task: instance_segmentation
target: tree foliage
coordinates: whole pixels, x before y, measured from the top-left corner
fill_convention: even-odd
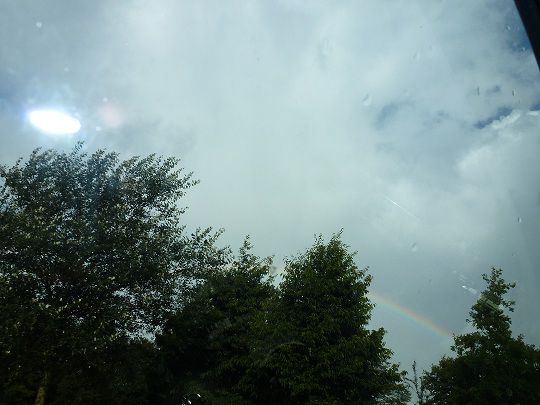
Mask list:
[[[184,306],[166,322],[163,332],[156,339],[172,378],[175,382],[173,398],[179,399],[185,395],[199,395],[207,401],[214,403],[245,403],[241,396],[243,377],[250,366],[250,344],[253,333],[253,323],[264,302],[275,293],[270,274],[272,262],[270,258],[260,259],[251,253],[251,244],[247,238],[236,260],[224,267],[207,275],[206,279],[193,290]]]
[[[488,286],[470,312],[474,332],[454,337],[454,357],[444,357],[426,374],[409,378],[391,361],[392,351],[384,345],[385,329],[368,329],[373,304],[367,298],[371,280],[368,269],[360,269],[338,233],[327,244],[320,236],[305,253],[287,260],[280,284],[272,276],[272,259],[256,257],[247,238],[235,259],[227,248],[215,248],[219,234],[206,227],[187,235],[181,222],[184,209],[177,203],[194,183],[191,173],[184,174],[177,159],[152,156],[121,160],[118,154],[101,151],[85,155],[82,143],[68,153],[35,150],[26,161],[20,160],[12,167],[0,166],[0,404],[128,403],[147,404],[207,403],[224,404],[336,404],[403,404],[410,400],[407,383],[414,389],[420,404],[473,404],[540,403],[540,350],[512,336],[510,316],[514,303],[504,297],[514,285],[503,280],[501,269],[483,277]]]
[[[488,285],[472,308],[469,322],[475,327],[476,331],[454,337],[454,344],[451,349],[456,353],[455,357],[444,356],[423,378],[428,394],[428,403],[439,404],[505,404],[516,403],[527,404],[540,403],[540,350],[534,346],[524,342],[524,336],[512,337],[511,320],[507,312],[512,312],[514,303],[504,297],[515,284],[506,282],[502,277],[502,270],[493,268],[490,275],[483,274],[483,278]]]
[[[415,405],[423,405],[427,404],[426,398],[427,396],[426,389],[424,381],[425,377],[421,375],[419,377],[416,365],[416,361],[414,361],[412,365],[412,377],[405,377],[406,382],[408,383],[409,387],[413,392],[416,397]]]
[[[37,386],[42,392],[49,386],[51,394],[59,389],[68,363],[92,369],[118,342],[127,342],[138,336],[146,336],[161,326],[162,321],[182,291],[199,270],[222,260],[222,252],[212,247],[215,237],[208,228],[191,237],[183,235],[180,217],[184,211],[176,202],[195,183],[189,174],[183,174],[175,158],[161,159],[153,155],[121,161],[117,154],[99,151],[87,156],[80,144],[69,153],[35,150],[26,162],[20,160],[12,167],[0,166],[0,351],[3,363],[1,392],[15,391],[12,396],[23,398],[34,396]]]
[[[335,235],[327,245],[320,237],[307,252],[287,262],[284,277],[277,295],[270,299],[259,319],[258,330],[252,356],[253,365],[247,378],[251,383],[251,399],[256,403],[405,403],[409,396],[398,366],[389,362],[392,352],[383,344],[384,329],[372,330],[366,329],[372,307],[367,295],[371,278],[366,269],[358,269],[350,253],[340,239],[340,235]]]

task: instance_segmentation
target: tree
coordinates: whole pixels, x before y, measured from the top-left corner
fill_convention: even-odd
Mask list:
[[[527,404],[540,403],[540,350],[534,346],[525,343],[522,335],[514,338],[511,331],[511,320],[506,311],[513,312],[514,302],[504,298],[508,291],[516,285],[512,283],[506,283],[502,276],[502,270],[493,268],[490,275],[482,275],[488,285],[472,308],[469,321],[475,327],[476,331],[454,337],[454,344],[451,349],[456,353],[455,357],[444,356],[424,377],[423,381],[428,391],[428,404],[505,404],[516,403]]]
[[[357,268],[347,246],[342,243],[338,233],[326,245],[320,236],[312,248],[302,255],[287,261],[285,275],[277,295],[270,300],[259,320],[258,340],[254,342],[251,358],[253,365],[245,379],[255,403],[277,403],[290,404],[313,403],[406,403],[409,397],[404,381],[404,373],[399,372],[398,366],[389,362],[392,353],[383,343],[384,329],[368,330],[367,326],[373,306],[367,296],[371,278],[366,269],[361,270]]]
[[[412,365],[412,369],[413,373],[412,378],[406,377],[405,379],[409,386],[413,391],[416,396],[417,402],[414,404],[419,405],[426,405],[426,390],[424,382],[425,376],[418,376],[416,365],[416,361],[414,361]]]
[[[191,401],[205,401],[211,403],[247,403],[242,396],[241,380],[250,366],[249,356],[255,318],[262,308],[263,303],[275,293],[270,272],[272,263],[271,258],[261,259],[251,253],[251,244],[246,237],[237,259],[228,265],[210,274],[193,290],[184,306],[166,322],[163,332],[157,336],[157,342],[175,385],[172,397],[176,404],[180,398],[191,395]]]
[[[175,305],[175,297],[182,297],[182,293],[202,269],[222,262],[225,252],[213,247],[216,236],[209,228],[190,236],[184,235],[179,216],[185,211],[177,205],[178,199],[195,183],[191,173],[184,175],[175,158],[135,157],[121,162],[118,155],[100,150],[90,155],[83,153],[80,143],[69,153],[35,150],[25,163],[21,159],[12,167],[0,166],[0,360],[2,367],[0,374],[0,401],[11,402],[20,397],[26,403],[32,395],[41,404],[49,393],[59,395],[64,374],[78,372],[69,368],[76,364],[85,370],[94,368],[109,351],[121,342],[129,342],[141,336],[149,336],[161,326],[166,315]]]

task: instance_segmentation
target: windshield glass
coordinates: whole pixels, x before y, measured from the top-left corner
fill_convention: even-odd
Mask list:
[[[275,256],[271,272],[276,287],[288,272],[287,260],[303,252],[320,233],[326,242],[342,229],[341,240],[357,253],[353,261],[373,277],[367,296],[374,306],[368,328],[385,327],[384,342],[404,371],[416,360],[419,370],[429,370],[444,354],[452,355],[453,336],[476,330],[466,319],[486,286],[482,274],[501,267],[505,281],[517,283],[507,296],[517,302],[511,315],[513,336],[523,334],[527,343],[539,345],[540,267],[540,73],[513,1],[347,1],[338,3],[319,1],[103,1],[0,1],[0,162],[10,168],[21,156],[25,162],[36,147],[68,153],[82,140],[82,152],[90,154],[99,149],[119,153],[121,160],[152,154],[175,157],[201,183],[189,190],[178,204],[189,207],[181,220],[188,235],[200,227],[225,228],[215,245],[237,251],[248,234],[259,257]]]

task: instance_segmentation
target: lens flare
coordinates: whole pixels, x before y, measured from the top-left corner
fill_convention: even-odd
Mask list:
[[[61,111],[46,109],[41,110],[33,110],[28,115],[28,119],[33,126],[45,133],[53,135],[69,135],[77,133],[82,128],[79,120]]]

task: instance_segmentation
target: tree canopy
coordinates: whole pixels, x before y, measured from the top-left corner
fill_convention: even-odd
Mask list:
[[[179,159],[150,156],[121,160],[119,155],[101,150],[88,155],[80,143],[70,152],[35,150],[27,160],[19,160],[12,167],[0,166],[0,404],[83,404],[104,403],[127,404],[307,404],[404,404],[411,400],[407,384],[416,392],[420,404],[477,404],[540,403],[540,349],[526,343],[523,336],[512,337],[510,313],[515,303],[505,297],[515,285],[504,280],[500,268],[483,277],[487,286],[471,309],[469,321],[476,331],[454,337],[454,357],[445,356],[419,378],[414,363],[412,379],[391,361],[393,352],[384,344],[385,330],[368,328],[374,305],[367,296],[372,279],[367,268],[359,268],[339,232],[327,242],[320,237],[303,253],[287,259],[283,270],[275,274],[271,259],[256,256],[247,237],[235,258],[229,248],[216,247],[220,233],[201,227],[189,235],[182,223],[185,210],[179,203],[187,190],[197,183],[179,167]]]
[[[266,301],[276,293],[270,275],[272,262],[270,258],[260,259],[251,252],[251,243],[246,238],[237,258],[228,265],[217,271],[210,273],[205,281],[192,291],[185,305],[166,322],[162,332],[156,339],[166,365],[176,383],[173,388],[177,394],[182,393],[199,394],[211,403],[245,403],[241,396],[245,391],[243,384],[244,375],[251,366],[250,353],[254,330],[254,322]]]
[[[260,260],[249,252],[250,244],[246,241],[237,260],[220,272],[216,272],[197,288],[188,303],[169,320],[157,341],[173,380],[181,382],[175,387],[180,392],[200,395],[199,401],[211,403],[297,404],[310,403],[406,403],[409,395],[397,365],[389,363],[392,352],[383,344],[384,329],[368,330],[367,325],[373,305],[367,296],[371,276],[357,268],[347,246],[342,243],[338,234],[327,245],[320,237],[306,253],[287,261],[282,281],[277,289],[269,281],[270,259]]]
[[[101,353],[105,353],[118,342],[150,334],[160,326],[182,291],[202,268],[221,263],[224,252],[212,247],[216,236],[208,228],[191,236],[184,235],[180,217],[185,210],[178,205],[178,199],[195,183],[190,172],[184,175],[175,158],[137,157],[121,161],[118,155],[100,150],[90,155],[83,153],[83,145],[79,144],[69,153],[35,150],[26,162],[20,160],[12,167],[0,166],[0,297],[0,349],[3,364],[7,366],[3,392],[18,386],[15,396],[24,396],[39,384],[43,396],[48,386],[54,386],[61,380],[65,362],[92,368],[91,360]]]
[[[510,317],[507,312],[513,312],[514,301],[506,300],[505,296],[511,288],[515,287],[515,283],[507,283],[502,277],[502,270],[493,268],[490,275],[483,274],[483,278],[487,285],[477,302],[472,306],[469,321],[477,331],[455,336],[452,350],[456,353],[455,357],[444,356],[422,379],[428,392],[427,403],[440,404],[505,404],[516,403],[527,404],[540,403],[540,350],[534,346],[524,343],[524,336],[512,337]]]
[[[259,319],[258,330],[252,356],[254,366],[248,375],[252,383],[252,398],[255,403],[405,403],[409,396],[397,365],[389,363],[392,352],[383,343],[384,329],[369,330],[367,326],[373,306],[367,296],[371,278],[366,269],[359,269],[338,233],[326,245],[320,236],[313,246],[304,253],[287,261],[283,280],[276,295],[270,299]]]

